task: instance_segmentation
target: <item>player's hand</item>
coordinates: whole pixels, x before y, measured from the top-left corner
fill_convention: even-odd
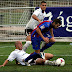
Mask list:
[[[47,43],[49,43],[49,38],[48,37],[44,37],[44,39],[43,40]]]
[[[4,65],[0,65],[0,67],[4,67]]]
[[[38,22],[41,23],[40,19]]]

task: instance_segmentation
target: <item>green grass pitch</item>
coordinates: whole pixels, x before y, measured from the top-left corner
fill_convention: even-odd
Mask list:
[[[72,44],[71,46],[69,42],[60,42],[56,43],[51,47],[48,49],[44,51],[44,52],[48,53],[46,52],[51,53],[55,55],[53,59],[50,60],[56,60],[56,59],[61,57],[64,58],[66,63],[65,66],[61,67],[54,66],[44,65],[36,65],[28,67],[27,66],[17,65],[16,66],[15,61],[11,62],[8,63],[5,67],[1,67],[0,70],[0,72],[72,72]],[[8,56],[11,52],[12,51],[15,49],[14,44],[13,42],[9,43],[10,42],[6,43],[0,43],[0,65],[4,63],[3,62],[7,59]],[[34,50],[33,51],[31,44],[27,50],[28,53],[32,53]]]

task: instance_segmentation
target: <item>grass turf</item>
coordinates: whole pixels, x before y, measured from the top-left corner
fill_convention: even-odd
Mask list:
[[[65,66],[61,67],[54,66],[42,65],[36,65],[28,67],[26,66],[16,65],[15,62],[16,61],[10,62],[4,67],[1,67],[0,70],[0,72],[65,72],[63,71],[68,72],[72,72],[72,55],[71,57],[72,53],[72,45],[68,45],[71,43],[60,42],[62,43],[59,42],[57,43],[56,43],[51,47],[48,49],[44,51],[47,52],[48,52],[53,54],[57,56],[54,56],[54,58],[50,60],[55,60],[60,57],[64,58],[66,63]],[[4,56],[6,55],[9,55],[11,52],[12,51],[15,49],[14,44],[15,43],[0,43],[0,55],[5,55],[3,56],[0,56],[0,65],[3,64],[3,63],[7,58],[9,56]],[[32,53],[34,50],[33,51],[31,44],[27,50],[28,53]]]

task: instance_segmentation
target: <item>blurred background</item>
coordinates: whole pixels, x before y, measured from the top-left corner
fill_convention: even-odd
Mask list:
[[[18,40],[23,41],[25,41],[26,36],[24,35],[25,29],[25,27],[27,23],[30,19],[30,18],[36,7],[39,7],[42,0],[0,0],[0,42],[13,42]],[[47,2],[47,6],[50,10],[50,6],[52,8],[71,8],[72,6],[72,0],[44,0]],[[70,35],[71,36],[68,36],[64,37],[63,35],[63,37],[59,35],[54,37],[57,39],[56,40],[56,41],[61,42],[72,42],[72,31],[71,29],[68,33],[66,29],[66,33]],[[65,31],[63,31],[63,27],[64,28],[62,25],[62,33],[66,34],[65,33]],[[72,28],[72,19],[70,23],[70,25],[71,23],[70,28]],[[72,9],[68,10],[70,13],[71,10]],[[70,18],[72,18],[71,14],[70,16],[69,14]]]

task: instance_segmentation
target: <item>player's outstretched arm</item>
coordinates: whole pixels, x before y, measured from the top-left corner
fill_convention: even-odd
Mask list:
[[[5,61],[2,66],[1,64],[0,67],[4,67],[8,62],[8,60],[5,60]]]

